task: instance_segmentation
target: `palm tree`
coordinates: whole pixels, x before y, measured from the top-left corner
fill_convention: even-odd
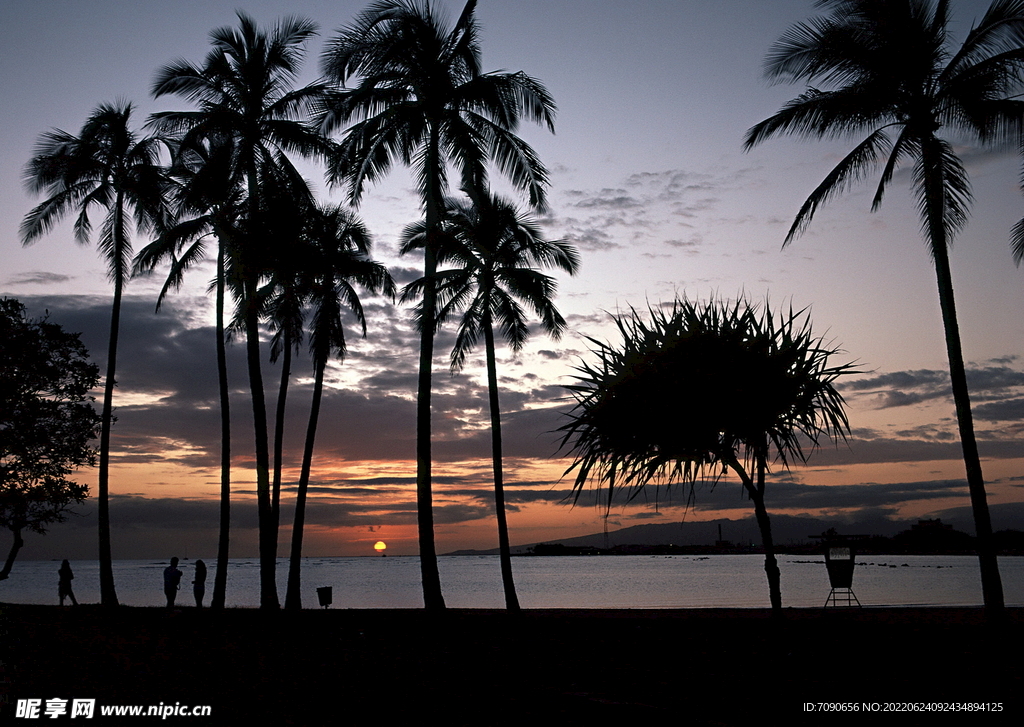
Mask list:
[[[453,267],[438,272],[435,285],[438,309],[433,318],[437,328],[453,317],[461,315],[459,329],[451,355],[451,370],[453,374],[461,370],[482,332],[485,344],[495,497],[501,571],[507,610],[516,611],[520,608],[514,585],[503,484],[502,445],[494,334],[495,322],[512,351],[520,351],[529,334],[526,306],[540,319],[543,330],[557,340],[565,329],[566,322],[552,303],[557,284],[551,277],[540,272],[539,268],[558,268],[573,276],[579,268],[578,252],[564,241],[545,241],[534,221],[517,210],[512,202],[489,193],[467,190],[473,200],[449,199],[442,246],[438,252],[438,265]],[[406,229],[403,254],[425,244],[425,225],[419,224]],[[402,299],[418,298],[426,281],[422,278],[406,287]]]
[[[765,71],[772,80],[825,84],[832,90],[811,87],[774,115],[751,128],[744,139],[747,150],[773,136],[785,133],[827,138],[868,132],[866,137],[828,175],[802,206],[783,245],[788,244],[806,228],[818,207],[879,164],[883,166],[871,210],[877,210],[899,164],[913,162],[912,182],[922,219],[922,226],[935,266],[954,399],[976,529],[985,607],[991,615],[1002,611],[1003,598],[985,489],[974,429],[947,251],[952,238],[966,223],[971,196],[969,178],[951,143],[939,131],[975,139],[982,144],[1016,140],[1024,122],[1024,102],[1011,98],[1021,91],[1024,66],[1024,0],[996,0],[958,49],[949,47],[949,2],[845,0],[822,0],[818,4],[832,13],[794,26],[769,51]]]
[[[301,609],[301,557],[306,500],[323,389],[326,366],[332,355],[342,361],[347,351],[343,317],[346,307],[357,319],[365,336],[366,326],[363,308],[353,285],[357,284],[369,293],[381,293],[393,297],[395,290],[390,274],[384,266],[369,259],[371,239],[363,224],[352,214],[338,207],[311,210],[307,218],[304,241],[313,257],[302,276],[300,287],[312,309],[312,323],[309,339],[309,346],[314,368],[314,386],[296,500],[285,608]]]
[[[169,212],[164,196],[167,187],[166,176],[159,162],[160,145],[157,139],[150,137],[139,138],[130,125],[132,105],[120,102],[100,105],[85,123],[77,137],[60,130],[52,130],[42,136],[24,173],[27,188],[34,193],[46,193],[48,198],[29,212],[21,224],[20,233],[24,244],[30,244],[52,228],[65,215],[77,211],[74,227],[75,240],[86,245],[92,233],[91,210],[97,206],[106,210],[97,243],[101,254],[108,260],[108,275],[114,286],[101,424],[98,488],[98,519],[101,604],[115,607],[118,603],[112,572],[109,511],[109,480],[110,440],[121,300],[123,289],[131,274],[132,245],[129,231],[133,218],[137,230],[143,232],[165,223]]]
[[[417,500],[420,554],[425,606],[429,609],[444,609],[434,545],[431,482],[430,400],[434,326],[430,320],[435,306],[433,278],[437,268],[437,241],[443,216],[449,165],[453,165],[465,184],[482,185],[486,180],[486,164],[493,161],[518,189],[528,191],[532,206],[543,206],[548,175],[531,147],[514,134],[523,115],[553,130],[554,102],[542,84],[523,73],[482,73],[474,0],[468,0],[455,24],[450,28],[428,0],[377,0],[330,42],[322,58],[325,74],[340,85],[358,77],[356,86],[325,95],[321,128],[328,133],[350,124],[331,172],[333,182],[347,184],[351,203],[358,203],[365,185],[385,176],[396,159],[414,167],[425,216],[423,311],[427,319],[421,330],[417,404]]]
[[[303,183],[292,193],[287,190],[290,185],[286,182],[283,189],[279,187],[263,202],[275,208],[263,217],[273,227],[263,231],[284,254],[274,255],[268,283],[259,291],[260,309],[274,331],[270,347],[270,363],[281,361],[281,372],[275,411],[273,454],[273,470],[271,484],[271,517],[275,543],[279,530],[284,448],[285,417],[293,354],[298,352],[302,343],[304,320],[304,305],[301,278],[310,264],[317,264],[302,252],[300,232],[310,216],[317,214],[317,208],[303,195]]]
[[[615,320],[623,341],[617,346],[593,340],[597,362],[578,366],[577,383],[567,387],[576,400],[561,442],[576,457],[565,474],[575,471],[576,498],[591,478],[606,485],[609,509],[616,489],[624,487],[635,495],[647,485],[689,484],[691,491],[697,480],[717,481],[728,467],[738,476],[753,505],[765,552],[765,569],[773,611],[778,613],[782,606],[780,577],[765,500],[765,477],[773,460],[787,468],[793,460],[805,461],[810,452],[802,441],[816,448],[822,440],[845,439],[848,428],[843,399],[833,385],[841,374],[852,373],[850,365],[829,366],[829,359],[838,350],[812,335],[809,320],[792,310],[776,319],[766,304],[761,312],[743,301],[730,305],[715,300],[702,305],[676,300],[670,311],[652,310],[649,324],[635,312]]]
[[[226,356],[225,315],[226,290],[228,283],[228,251],[236,234],[237,221],[240,215],[238,186],[231,182],[233,149],[230,139],[210,139],[187,148],[175,143],[171,176],[176,184],[177,224],[162,233],[158,239],[141,250],[135,261],[135,273],[150,273],[165,257],[171,260],[170,270],[157,302],[157,311],[169,290],[179,288],[187,271],[206,259],[208,237],[216,237],[215,318],[219,398],[221,417],[221,489],[217,564],[211,608],[220,609],[225,606],[230,537],[231,422]]]
[[[181,60],[161,69],[153,88],[154,95],[178,94],[198,105],[198,111],[158,113],[152,119],[159,130],[181,136],[186,140],[219,137],[229,137],[235,147],[235,178],[243,191],[245,212],[240,222],[233,263],[241,288],[241,317],[244,322],[247,361],[254,420],[257,493],[260,527],[261,607],[275,608],[279,605],[275,582],[277,542],[271,503],[268,428],[259,349],[259,286],[270,270],[275,241],[267,232],[271,206],[263,203],[274,185],[295,195],[300,187],[282,181],[299,179],[285,152],[295,152],[308,157],[325,156],[331,145],[313,129],[300,120],[309,103],[324,90],[317,85],[291,90],[303,54],[302,46],[317,30],[311,21],[288,17],[269,33],[260,30],[250,17],[239,11],[239,29],[221,28],[210,33],[213,46],[202,67]]]

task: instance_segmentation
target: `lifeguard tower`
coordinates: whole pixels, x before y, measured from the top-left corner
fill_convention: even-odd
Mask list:
[[[866,536],[841,536],[833,528],[821,535],[811,537],[821,539],[831,590],[823,608],[833,607],[862,608],[861,604],[852,590],[852,583],[856,554],[853,540]]]

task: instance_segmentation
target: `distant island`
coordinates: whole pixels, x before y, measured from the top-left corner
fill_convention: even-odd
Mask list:
[[[741,538],[735,542],[721,538],[723,522],[736,529],[743,529],[743,521],[715,521],[711,524],[718,528],[713,542],[694,542],[697,528],[707,530],[708,523],[647,524],[575,538],[513,547],[513,555],[524,556],[644,555],[692,555],[761,554],[764,550],[755,539]],[[975,555],[975,537],[937,519],[925,519],[913,524],[903,524],[904,529],[890,535],[867,533],[855,523],[849,528],[839,529],[839,535],[851,538],[858,554],[885,555]],[[809,529],[801,540],[793,537],[776,545],[777,553],[793,555],[820,555],[822,551],[821,535],[829,528],[820,528],[816,531]],[[999,555],[1024,555],[1024,531],[1008,529],[994,533],[996,548]],[[495,555],[498,549],[453,551],[444,555]],[[790,518],[796,521],[809,521],[806,525],[822,523],[809,518]]]

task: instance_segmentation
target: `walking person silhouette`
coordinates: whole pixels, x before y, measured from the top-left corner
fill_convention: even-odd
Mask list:
[[[72,589],[71,581],[75,578],[68,560],[64,559],[58,572],[59,579],[58,588],[58,593],[60,605],[64,605],[65,598],[70,598],[72,605],[77,606],[78,603]]]

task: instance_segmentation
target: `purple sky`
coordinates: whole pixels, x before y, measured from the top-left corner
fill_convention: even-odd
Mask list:
[[[830,509],[877,508],[908,518],[962,506],[967,498],[952,483],[961,478],[933,269],[923,241],[906,171],[898,173],[880,213],[869,213],[873,184],[862,185],[820,211],[806,234],[783,252],[780,243],[802,201],[854,142],[779,139],[743,154],[742,134],[803,89],[768,85],[759,76],[764,53],[787,27],[814,14],[811,0],[740,1],[481,0],[483,69],[523,70],[544,82],[559,105],[555,136],[531,126],[521,130],[551,170],[551,211],[543,220],[547,235],[572,241],[584,256],[577,279],[560,279],[559,304],[572,329],[559,344],[537,335],[516,360],[503,353],[512,470],[521,476],[523,501],[566,488],[548,462],[562,385],[587,346],[584,336],[611,337],[608,313],[670,300],[677,294],[702,299],[714,294],[810,308],[815,330],[836,340],[866,373],[847,390],[854,436],[849,449],[824,452],[783,480],[802,486],[837,485]],[[188,107],[174,97],[154,101],[147,93],[157,68],[178,58],[201,61],[211,28],[234,24],[236,3],[214,0],[160,3],[38,0],[0,5],[0,124],[5,138],[0,170],[0,294],[22,298],[37,316],[48,308],[55,321],[82,332],[96,359],[102,358],[109,291],[102,263],[92,248],[76,248],[65,225],[26,249],[20,246],[16,227],[36,201],[23,190],[19,177],[40,133],[54,126],[76,133],[96,104],[124,97],[136,104],[138,124],[154,111]],[[134,534],[114,544],[123,557],[145,550],[141,510],[149,506],[153,523],[179,521],[156,505],[185,500],[200,508],[215,490],[216,413],[208,408],[215,389],[205,288],[212,271],[208,265],[159,317],[151,314],[159,279],[133,281],[127,303],[117,431],[122,452],[115,466],[115,492],[148,498],[122,511]],[[1008,230],[1024,213],[1019,187],[1020,160],[1013,150],[991,151],[958,145],[975,187],[974,217],[953,247],[952,265],[986,468],[995,503],[1019,502],[1024,458],[1024,281],[1009,256]],[[415,345],[405,315],[378,301],[371,304],[369,337],[334,376],[322,442],[325,459],[381,463],[377,475],[406,475],[413,433],[411,396]],[[438,459],[452,464],[449,530],[441,543],[487,547],[486,431],[480,428],[482,367],[450,380],[439,358]],[[366,194],[360,211],[377,240],[376,255],[409,277],[421,263],[395,256],[400,229],[419,215],[408,174],[399,169]],[[241,6],[264,26],[291,12],[319,22],[322,35],[311,44],[303,81],[314,80],[322,39],[354,17],[364,2],[260,1]],[[362,515],[352,485],[370,477],[365,465],[332,515],[320,516],[325,533],[342,510],[351,529],[404,523],[410,514],[390,504]],[[594,510],[548,503],[535,515],[555,537],[560,517],[568,535],[601,528]],[[783,495],[774,504],[792,513],[828,511],[828,500]],[[957,2],[953,28],[961,36],[988,3]],[[308,379],[294,387],[293,431],[302,432]],[[622,524],[656,516],[645,509],[616,510]],[[250,447],[240,398],[236,448]],[[706,503],[709,513],[746,509],[737,497],[732,505]],[[387,502],[397,502],[407,484],[395,480]],[[513,515],[513,541],[533,541],[534,529],[517,536]],[[1009,511],[997,527],[1022,527]],[[322,474],[327,492],[339,473]],[[307,174],[322,187],[320,171],[310,166]],[[437,350],[443,353],[451,334],[442,334]],[[36,556],[51,555],[36,539]],[[680,517],[672,507],[655,517]],[[252,486],[240,469],[240,488]]]

